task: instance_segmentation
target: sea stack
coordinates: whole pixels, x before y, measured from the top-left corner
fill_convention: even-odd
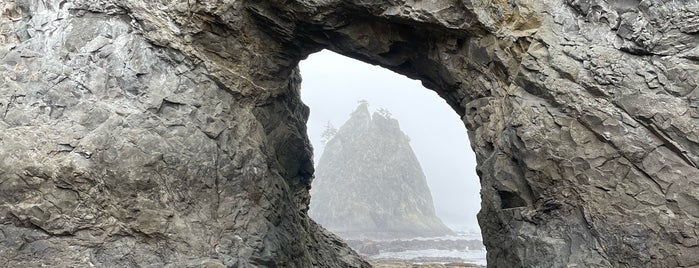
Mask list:
[[[422,168],[411,147],[409,137],[401,131],[398,121],[383,109],[370,115],[367,102],[360,102],[359,106],[352,114],[350,119],[329,137],[316,169],[315,178],[312,184],[311,195],[310,216],[326,228],[346,239],[372,239],[401,238],[427,236],[439,236],[453,233],[436,215],[431,195]]]

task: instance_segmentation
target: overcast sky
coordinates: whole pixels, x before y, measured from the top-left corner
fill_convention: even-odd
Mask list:
[[[358,61],[325,50],[310,56],[300,64],[303,79],[301,92],[303,101],[310,107],[311,113],[308,125],[308,133],[314,147],[315,163],[317,163],[323,148],[319,137],[328,121],[338,128],[349,118],[350,114],[357,106],[357,101],[363,99],[368,100],[371,113],[380,108],[386,108],[400,124],[401,128],[411,139],[411,145],[422,167],[432,194],[438,216],[449,226],[460,229],[464,227],[478,229],[476,215],[480,208],[479,182],[475,170],[475,157],[468,141],[466,130],[459,116],[436,93],[423,87],[419,81],[413,80],[385,69]]]

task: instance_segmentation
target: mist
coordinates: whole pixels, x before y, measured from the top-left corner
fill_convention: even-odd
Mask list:
[[[455,230],[479,230],[476,217],[480,207],[479,181],[475,171],[475,157],[470,145],[465,127],[458,115],[449,105],[434,92],[423,87],[419,81],[413,80],[383,68],[358,61],[326,50],[314,54],[299,64],[303,80],[301,94],[304,103],[310,107],[310,117],[308,123],[308,134],[314,149],[314,160],[317,164],[323,149],[321,135],[328,122],[339,128],[349,117],[351,112],[356,108],[359,100],[368,100],[372,112],[382,108],[387,109],[400,123],[401,128],[410,138],[410,143],[423,169],[432,195],[437,215],[446,225]]]

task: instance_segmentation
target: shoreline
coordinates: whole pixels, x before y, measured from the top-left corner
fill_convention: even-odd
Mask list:
[[[398,260],[375,260],[368,262],[375,268],[483,268],[487,266],[485,266],[476,264],[459,262],[447,263],[433,262],[415,263]]]

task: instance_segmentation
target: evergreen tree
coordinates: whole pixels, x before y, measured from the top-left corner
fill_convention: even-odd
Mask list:
[[[322,134],[321,135],[321,141],[324,145],[328,142],[336,135],[338,130],[334,127],[330,121],[328,121],[324,127],[325,128]]]

